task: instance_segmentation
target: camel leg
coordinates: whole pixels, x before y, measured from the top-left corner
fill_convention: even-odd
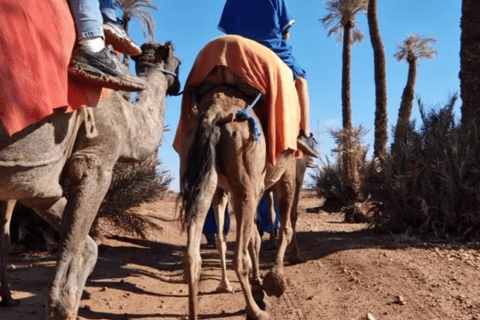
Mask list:
[[[217,240],[216,245],[220,255],[222,276],[221,281],[216,290],[218,292],[231,292],[232,294],[233,290],[227,277],[226,256],[226,236],[224,232],[225,215],[225,211],[228,201],[228,196],[226,192],[222,189],[218,189],[214,196],[214,201],[213,199],[215,216],[217,224]]]
[[[1,230],[0,238],[1,244],[1,270],[0,279],[1,285],[0,290],[2,299],[0,303],[0,307],[8,307],[20,305],[20,301],[12,298],[11,293],[8,282],[7,275],[7,271],[10,249],[11,245],[10,230],[10,224],[13,212],[16,203],[15,199],[1,202],[0,214]]]
[[[234,267],[243,290],[247,305],[246,310],[249,317],[256,320],[265,320],[270,318],[267,312],[261,310],[255,301],[251,289],[248,279],[250,268],[250,261],[247,250],[254,232],[254,215],[258,206],[259,194],[252,194],[254,189],[247,186],[242,192],[236,192],[234,200],[234,211],[236,216],[237,226],[236,245],[234,263]]]
[[[269,205],[269,219],[271,226],[269,242],[269,248],[274,249],[278,247],[277,231],[276,231],[275,227],[276,215],[274,198],[274,194],[272,189],[269,189],[265,194],[267,198]]]
[[[261,243],[262,239],[257,229],[253,227],[252,236],[248,247],[250,256],[252,263],[251,267],[252,269],[252,277],[251,281],[252,287],[252,293],[254,297],[255,303],[259,306],[261,310],[267,310],[271,308],[270,303],[266,299],[265,294],[263,291],[262,280],[260,276],[260,257],[259,259],[260,253]]]
[[[63,215],[60,249],[54,276],[50,286],[47,301],[47,320],[64,320],[76,317],[79,302],[84,286],[84,281],[91,270],[81,270],[86,263],[92,265],[92,261],[86,257],[96,256],[96,250],[87,236],[102,201],[110,185],[113,166],[105,166],[95,165],[94,159],[87,159],[87,157],[77,156],[70,163],[70,175],[72,179],[72,191]]]
[[[217,184],[217,176],[216,172],[212,172],[209,176],[206,190],[201,194],[194,210],[196,210],[196,214],[192,220],[188,225],[188,237],[185,258],[185,278],[189,287],[189,319],[198,320],[198,291],[201,269],[202,259],[200,253],[200,247],[203,228],[206,217],[214,196]]]
[[[81,268],[79,268],[80,271],[77,275],[77,294],[76,292],[77,299],[76,308],[78,309],[85,284],[95,265],[98,255],[98,246],[90,236],[87,237],[80,261]],[[67,204],[67,199],[63,197],[51,205],[42,203],[33,208],[36,213],[44,219],[58,231],[61,232],[62,218],[63,213]]]
[[[305,156],[302,158],[296,160],[296,178],[295,195],[291,213],[291,218],[293,233],[292,241],[289,246],[290,252],[288,256],[288,260],[291,264],[295,264],[302,263],[303,259],[300,253],[297,241],[296,225],[298,218],[298,207],[300,192],[302,187],[307,166],[309,158]]]
[[[294,195],[295,187],[295,166],[291,166],[292,169],[286,170],[279,182],[275,186],[275,188],[279,203],[280,215],[280,222],[281,226],[280,231],[280,245],[277,253],[277,257],[273,269],[264,277],[264,290],[269,296],[272,295],[279,297],[286,291],[287,284],[283,274],[284,268],[284,257],[286,249],[292,238],[293,232],[290,218]]]
[[[299,199],[299,191],[296,191],[294,200],[292,208],[291,219],[292,228],[293,232],[292,240],[289,246],[290,251],[288,257],[288,259],[289,263],[293,264],[297,264],[303,262],[303,259],[300,253],[300,252],[297,241],[296,232],[296,225],[298,218],[298,210],[297,210]],[[297,190],[301,187],[297,186],[296,188]]]

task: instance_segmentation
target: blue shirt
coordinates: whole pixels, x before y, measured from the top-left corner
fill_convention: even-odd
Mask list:
[[[227,34],[233,34],[242,36],[256,41],[266,46],[276,53],[292,70],[296,79],[299,75],[305,77],[306,72],[298,65],[292,54],[292,49],[283,37],[283,34],[296,22],[291,16],[287,6],[286,0],[227,0],[218,26],[221,31]]]

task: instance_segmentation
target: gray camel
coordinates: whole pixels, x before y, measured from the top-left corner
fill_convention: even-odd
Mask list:
[[[58,113],[11,136],[0,125],[0,201],[4,201],[2,216],[2,301],[6,304],[15,304],[11,297],[6,278],[6,246],[9,242],[9,236],[4,227],[9,219],[7,205],[14,206],[14,200],[32,208],[61,233],[58,260],[47,298],[47,319],[74,319],[77,315],[80,299],[87,277],[92,271],[97,259],[97,246],[88,233],[102,201],[110,185],[113,167],[117,161],[138,161],[150,156],[158,149],[164,125],[166,95],[177,93],[180,86],[178,75],[180,60],[174,56],[172,44],[168,42],[164,45],[152,42],[142,45],[143,54],[135,58],[137,75],[147,81],[147,89],[139,94],[135,103],[126,102],[121,92],[113,92],[106,98],[100,101],[96,107],[71,113]],[[67,178],[71,185],[67,201],[61,185]],[[92,135],[91,123],[94,118],[97,135]],[[84,123],[85,115],[90,119]]]

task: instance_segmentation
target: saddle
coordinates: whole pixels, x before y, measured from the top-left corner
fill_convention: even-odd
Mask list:
[[[249,96],[256,96],[258,92],[262,93],[265,100],[268,128],[265,133],[268,142],[267,147],[269,162],[275,165],[275,159],[288,149],[297,150],[297,137],[299,132],[300,116],[300,107],[298,97],[294,83],[292,71],[275,53],[266,47],[252,40],[235,35],[228,35],[213,39],[201,50],[196,59],[187,81],[182,102],[182,111],[174,143],[174,147],[177,152],[181,149],[182,137],[188,120],[192,112],[193,98],[192,93],[188,88],[193,88],[201,94],[220,84],[226,84],[234,86]]]

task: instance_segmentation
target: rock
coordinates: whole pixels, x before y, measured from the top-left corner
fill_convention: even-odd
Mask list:
[[[370,313],[368,313],[367,316],[367,320],[376,320],[374,316]]]
[[[406,303],[404,299],[401,295],[399,295],[394,298],[396,299],[395,303],[402,305],[406,305]]]

